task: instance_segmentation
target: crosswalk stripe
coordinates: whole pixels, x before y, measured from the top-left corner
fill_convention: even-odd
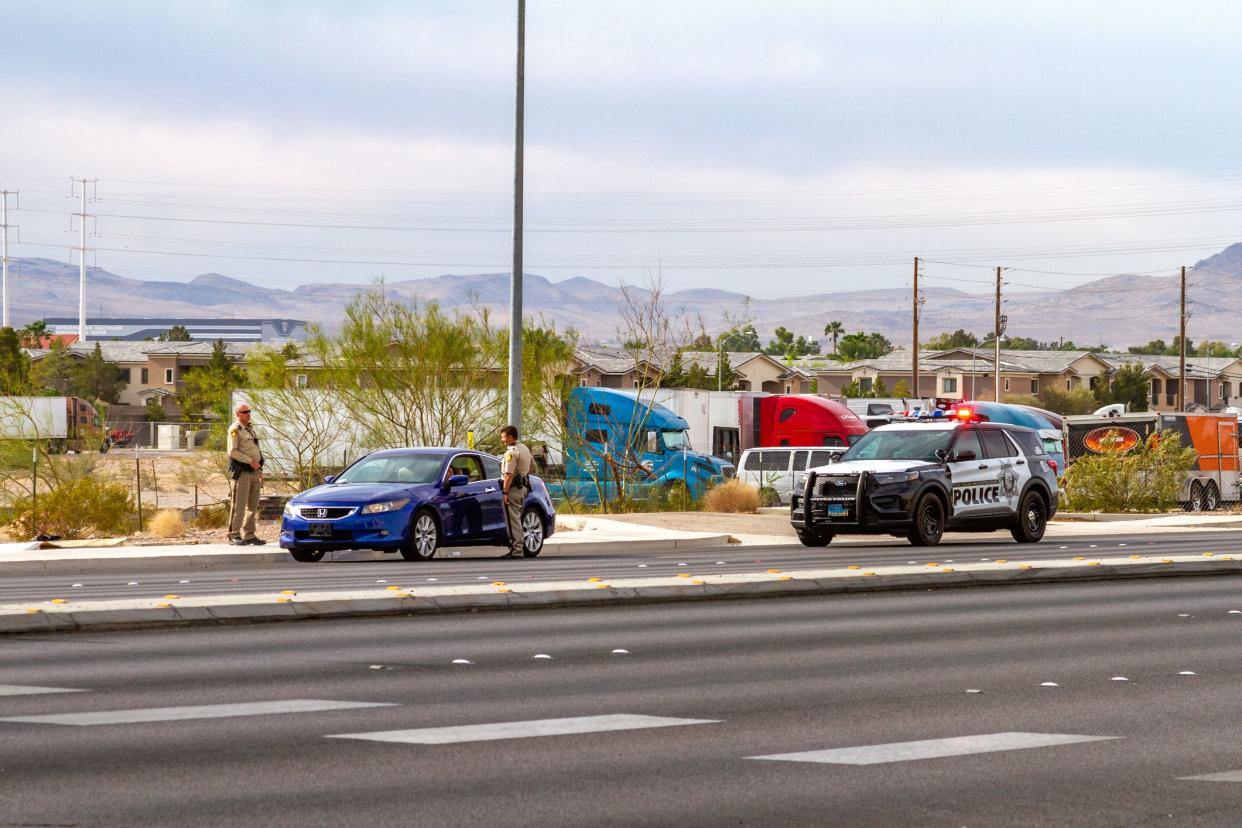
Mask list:
[[[14,685],[0,685],[0,697],[7,696],[13,696],[43,694],[70,693],[87,692],[84,690],[78,689],[36,686]]]
[[[0,722],[85,726],[160,722],[295,713],[303,713],[376,707],[395,706],[387,703],[378,703],[299,699],[261,702],[118,710],[0,718]]]
[[[1234,770],[1222,772],[1202,775],[1183,777],[1179,777],[1179,781],[1199,781],[1222,782],[1242,782],[1242,770]]]
[[[673,718],[642,715],[612,714],[604,715],[482,724],[332,735],[327,738],[353,739],[397,743],[420,744],[430,745],[616,731],[715,723],[719,720]]]
[[[751,759],[834,764],[867,765],[947,757],[1109,740],[1121,737],[1039,733],[1004,732],[961,737],[906,742],[747,757]]]

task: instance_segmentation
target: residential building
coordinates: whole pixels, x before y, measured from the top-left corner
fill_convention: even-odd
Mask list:
[[[584,346],[577,349],[575,374],[580,385],[592,387],[635,388],[657,382],[665,371],[669,370],[673,359],[672,353],[655,355],[648,359],[638,357],[629,351],[601,346]],[[724,386],[739,390],[791,394],[810,394],[813,376],[802,367],[787,365],[775,358],[762,352],[726,353],[732,376]],[[712,376],[716,374],[719,355],[717,351],[693,351],[681,353],[682,370],[697,366]]]
[[[307,335],[307,322],[303,320],[266,318],[248,319],[217,318],[86,318],[87,341],[121,340],[126,341],[142,341],[159,337],[175,326],[185,327],[193,341],[260,342],[271,344],[305,341]],[[56,334],[77,334],[79,327],[77,318],[62,317],[45,319],[50,331]]]

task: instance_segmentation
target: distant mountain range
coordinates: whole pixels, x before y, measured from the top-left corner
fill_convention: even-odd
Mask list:
[[[1071,339],[1080,345],[1106,343],[1118,348],[1158,338],[1169,340],[1177,333],[1179,279],[1125,274],[1098,279],[1069,290],[1008,287],[1006,292],[1009,334],[1042,340]],[[216,273],[202,274],[187,282],[133,279],[93,267],[88,273],[88,316],[167,317],[284,317],[334,324],[351,298],[366,285],[340,283],[308,284],[289,290],[266,288]],[[698,317],[710,333],[727,328],[727,319],[750,318],[763,338],[781,325],[803,335],[820,337],[828,320],[840,320],[848,331],[879,331],[896,343],[909,344],[911,299],[908,289],[883,289],[825,293],[813,291],[815,277],[808,274],[806,294],[774,299],[752,299],[741,293],[712,289],[695,289],[667,293],[664,299],[671,313]],[[620,322],[621,288],[581,276],[554,283],[534,273],[525,278],[526,312],[579,331],[589,340],[615,340]],[[1216,339],[1230,343],[1242,340],[1242,243],[1195,264],[1188,297],[1190,340]],[[17,324],[52,316],[77,316],[78,269],[50,258],[10,259],[12,317]],[[393,298],[435,302],[448,311],[487,307],[504,319],[508,300],[508,273],[457,275],[389,282],[386,289]],[[960,328],[980,334],[992,328],[993,298],[989,293],[969,293],[950,288],[927,287],[920,339]],[[1039,286],[1042,276],[1024,273],[1010,280]]]

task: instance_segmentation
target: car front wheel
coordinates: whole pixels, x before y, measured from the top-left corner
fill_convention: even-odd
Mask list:
[[[797,535],[802,545],[809,547],[824,547],[829,545],[833,539],[834,535],[831,530],[820,530],[798,530]]]
[[[545,531],[542,514],[534,508],[529,508],[524,511],[521,521],[523,536],[523,555],[527,558],[533,558],[539,555],[543,548],[545,537]]]
[[[401,550],[403,558],[413,561],[428,560],[433,557],[440,543],[439,534],[439,526],[434,516],[429,511],[423,510],[416,513],[410,531],[410,535]]]
[[[929,493],[923,495],[916,504],[913,524],[907,535],[909,542],[916,546],[934,546],[938,544],[943,536],[945,519],[945,511],[942,502],[933,494]]]
[[[319,549],[310,549],[296,546],[287,549],[295,561],[306,563],[314,563],[319,561],[325,556],[325,550]]]

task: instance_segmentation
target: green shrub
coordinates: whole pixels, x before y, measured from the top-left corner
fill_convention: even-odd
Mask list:
[[[1069,469],[1061,481],[1065,491],[1065,508],[1074,511],[1132,512],[1165,511],[1177,507],[1184,473],[1194,465],[1196,454],[1192,448],[1182,448],[1180,436],[1173,431],[1166,431],[1130,452],[1089,455],[1078,459]]]
[[[95,477],[84,477],[63,483],[47,492],[40,492],[35,503],[29,495],[18,499],[12,505],[10,534],[16,537],[28,538],[43,534],[69,539],[86,537],[91,534],[106,536],[125,534],[133,528],[135,521],[135,506],[129,490],[122,486],[100,482]]]
[[[227,503],[211,506],[201,506],[194,517],[192,522],[193,528],[203,530],[221,528],[227,525],[229,516],[229,505]]]

